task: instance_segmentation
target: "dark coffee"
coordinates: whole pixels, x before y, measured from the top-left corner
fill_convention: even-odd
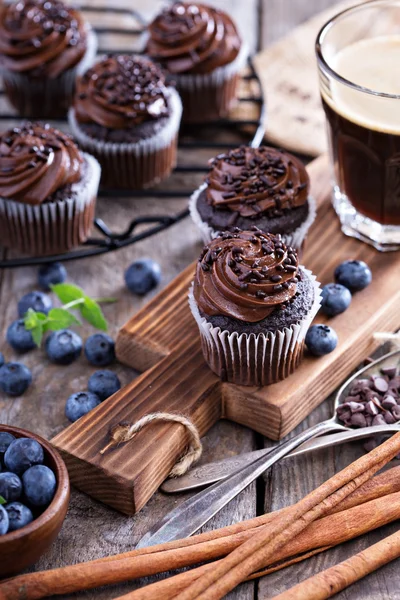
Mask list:
[[[350,120],[337,112],[322,98],[323,106],[327,117],[331,151],[336,175],[336,182],[342,192],[346,194],[352,205],[362,214],[384,225],[400,225],[400,135],[393,134],[366,127]]]

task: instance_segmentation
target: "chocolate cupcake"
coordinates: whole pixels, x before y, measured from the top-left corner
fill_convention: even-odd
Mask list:
[[[165,85],[165,79],[160,69],[148,59],[129,55],[105,57],[78,79],[74,104],[69,114],[69,121],[72,132],[82,148],[94,155],[99,161],[102,167],[102,185],[106,187],[133,189],[138,189],[151,186],[168,176],[176,164],[177,140],[182,111],[181,101],[176,90]]]
[[[225,154],[220,154],[210,162],[210,171],[205,182],[192,196],[190,202],[190,211],[193,220],[200,230],[203,239],[206,244],[221,231],[237,228],[248,231],[254,224],[262,231],[281,235],[284,243],[299,249],[316,215],[316,203],[309,194],[310,183],[308,174],[302,162],[287,152],[264,146],[257,148],[242,146]]]
[[[49,126],[36,123],[26,123],[5,132],[0,136],[0,246],[17,250],[30,255],[48,255],[62,253],[84,242],[87,238],[93,222],[97,193],[100,177],[100,168],[98,162],[90,155],[81,153],[71,137]]]
[[[162,11],[148,27],[149,36],[145,50],[150,57],[163,66],[175,82],[182,99],[184,110],[184,121],[200,122],[226,116],[235,102],[239,72],[246,63],[248,52],[237,31],[235,24],[226,13],[203,4],[176,2]]]
[[[189,294],[190,308],[199,327],[204,356],[211,369],[224,380],[241,385],[269,385],[287,377],[295,370],[302,357],[305,335],[320,306],[320,287],[311,272],[299,265],[296,251],[283,243],[279,235],[266,234],[259,230],[235,233],[225,232],[205,247],[198,263],[194,283]]]
[[[95,35],[80,13],[58,0],[17,0],[17,2],[3,3],[0,9],[0,68],[7,97],[21,116],[32,118],[58,118],[65,117],[73,97],[76,75],[88,68],[93,62],[96,54],[97,44]]]

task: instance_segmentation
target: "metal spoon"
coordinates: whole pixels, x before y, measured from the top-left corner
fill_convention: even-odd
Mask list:
[[[166,493],[175,493],[188,491],[207,486],[226,478],[261,457],[269,454],[272,450],[268,448],[241,454],[218,461],[208,463],[194,468],[181,477],[168,479],[161,485],[161,490]],[[375,435],[395,432],[400,430],[400,421],[394,424],[377,426],[359,429],[348,429],[339,433],[319,436],[304,443],[284,457],[285,458],[301,455],[320,449],[339,445],[348,442],[370,437]],[[396,350],[384,356],[363,368],[347,379],[336,394],[334,409],[334,421],[339,423],[336,414],[336,407],[343,402],[353,381],[363,375],[368,376],[376,373],[386,365],[395,366],[395,359],[398,354],[398,365],[400,361],[400,351]]]
[[[336,416],[336,408],[339,404],[340,398],[344,398],[351,383],[362,374],[372,374],[378,372],[380,368],[388,365],[393,366],[394,358],[400,359],[400,349],[386,355],[362,369],[346,381],[339,391],[336,397],[334,414],[332,418],[316,425],[280,444],[272,450],[258,458],[232,475],[214,484],[185,501],[159,521],[152,529],[142,537],[136,547],[141,548],[182,538],[192,535],[227,504],[231,500],[267,469],[305,442],[324,433],[335,431],[347,431],[351,429],[339,423]],[[397,431],[399,426],[388,425],[383,427],[384,433]],[[372,428],[368,427],[366,437],[370,437]]]

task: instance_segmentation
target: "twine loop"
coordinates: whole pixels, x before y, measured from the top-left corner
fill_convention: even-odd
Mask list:
[[[183,415],[177,413],[156,412],[145,415],[133,424],[120,423],[112,427],[111,432],[111,440],[99,453],[103,454],[109,449],[115,446],[132,440],[136,434],[149,424],[156,421],[178,423],[184,426],[190,434],[190,441],[184,453],[169,473],[169,477],[178,477],[186,473],[189,469],[200,457],[202,453],[202,446],[198,430],[191,420]]]

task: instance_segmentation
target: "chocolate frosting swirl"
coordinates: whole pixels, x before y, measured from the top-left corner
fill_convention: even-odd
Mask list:
[[[279,235],[266,234],[254,227],[254,232],[225,232],[215,239],[205,248],[198,262],[194,286],[194,295],[201,312],[206,315],[224,315],[246,322],[259,322],[278,308],[283,308],[295,296],[300,275],[298,273],[298,260],[296,251],[284,245]]]
[[[207,202],[217,209],[228,209],[239,214],[243,217],[255,217],[265,214],[271,216],[278,216],[289,209],[306,204],[309,192],[309,177],[303,163],[295,157],[283,151],[266,146],[257,148],[243,146],[226,154],[220,154],[210,162],[210,172],[206,180],[208,185],[206,191]]]
[[[58,0],[19,0],[10,4],[3,3],[0,9],[0,65],[9,70],[17,72],[32,72],[36,75],[44,75],[50,78],[55,78],[65,71],[75,66],[85,54],[87,45],[87,29],[82,17],[78,11],[66,6]]]
[[[32,205],[39,205],[48,199],[50,195],[65,185],[75,183],[81,179],[81,166],[83,162],[83,158],[78,148],[71,137],[52,127],[35,123],[25,123],[20,127],[16,127],[5,132],[0,137],[0,197],[10,199]]]
[[[76,119],[82,123],[95,123],[111,129],[121,129],[136,126],[145,121],[149,121],[167,116],[169,112],[167,100],[169,94],[162,71],[148,59],[127,55],[120,55],[107,57],[96,64],[78,79],[74,104]]]
[[[238,56],[241,45],[241,40],[234,24],[229,16],[221,11],[202,4],[176,2],[172,6],[165,8],[161,14],[156,17],[149,27],[149,39],[147,43],[146,52],[155,60],[160,62],[170,73],[179,74],[183,73],[200,74],[209,73],[218,67],[225,65],[233,61]]]

